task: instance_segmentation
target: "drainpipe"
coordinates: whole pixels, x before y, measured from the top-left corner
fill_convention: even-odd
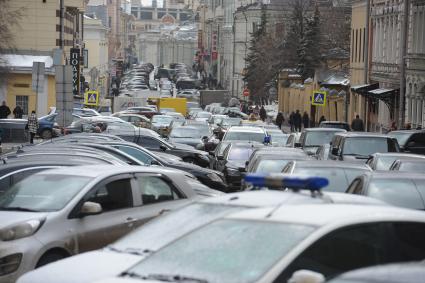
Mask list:
[[[60,48],[63,52],[64,48],[64,0],[60,0]]]
[[[401,129],[404,125],[404,107],[405,95],[406,81],[405,76],[406,70],[405,59],[407,51],[407,45],[408,31],[409,21],[408,23],[409,15],[409,7],[410,3],[409,0],[404,0],[403,11],[404,12],[403,17],[403,22],[401,33],[401,37],[400,60],[400,66],[399,64],[400,72],[400,80],[399,107],[398,128]]]

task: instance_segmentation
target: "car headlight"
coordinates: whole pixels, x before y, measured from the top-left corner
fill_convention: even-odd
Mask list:
[[[0,240],[5,241],[10,241],[30,236],[34,234],[41,227],[45,220],[46,219],[32,219],[34,220],[29,220],[15,225],[4,228],[0,230]]]
[[[223,181],[217,174],[213,173],[209,173],[208,175],[207,173],[207,177],[211,180],[215,182],[223,182]]]
[[[240,175],[240,173],[238,169],[232,168],[227,168],[227,171],[228,175]]]

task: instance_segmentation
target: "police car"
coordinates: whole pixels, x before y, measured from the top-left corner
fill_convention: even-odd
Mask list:
[[[134,282],[138,280],[145,282],[245,282],[286,282],[302,269],[321,273],[325,279],[347,271],[372,265],[419,260],[425,258],[425,213],[388,206],[341,204],[321,204],[305,203],[297,205],[282,205],[244,210],[220,217],[181,236],[115,278],[98,281],[103,283]],[[259,186],[266,186],[271,183],[277,184],[280,180],[257,177],[249,179]],[[321,180],[313,185],[317,187],[313,195],[321,196],[319,187],[327,183]],[[312,182],[298,178],[297,182]]]
[[[326,184],[327,180],[319,177],[309,178],[302,178],[292,175],[283,177],[279,176],[265,179],[271,181],[267,185],[271,186],[272,182],[294,189],[283,192],[275,190],[265,191],[267,190],[244,192],[224,195],[220,197],[208,198],[195,202],[175,211],[167,213],[107,247],[103,249],[78,255],[56,262],[35,270],[26,274],[17,281],[21,283],[29,282],[34,283],[41,282],[46,283],[55,282],[68,283],[77,283],[92,282],[111,277],[117,278],[124,272],[142,260],[146,259],[153,255],[175,240],[204,226],[209,225],[222,218],[237,212],[247,211],[258,208],[278,208],[291,205],[308,204],[326,205],[331,204],[360,204],[364,206],[386,206],[386,204],[378,200],[361,196],[326,192],[319,194],[317,190],[321,185]],[[260,178],[265,178],[260,175],[253,175]],[[252,182],[252,177],[247,179]],[[128,276],[121,279],[126,280]]]

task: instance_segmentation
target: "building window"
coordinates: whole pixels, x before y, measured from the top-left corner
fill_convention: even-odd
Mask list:
[[[365,50],[367,47],[365,46],[366,38],[366,31],[364,27],[363,29],[363,47],[362,58],[362,62],[366,61],[365,60]]]
[[[357,54],[358,44],[358,31],[356,28],[355,43],[355,61],[353,62],[357,62],[357,56],[358,52]]]
[[[142,11],[140,14],[140,19],[151,20],[153,17],[153,13],[151,12]]]
[[[354,62],[354,29],[352,29],[351,45],[351,62]]]
[[[109,28],[112,28],[112,17],[108,17],[108,22]]]
[[[18,96],[20,95],[16,96],[16,106],[18,106],[18,105],[22,108],[23,112],[24,115],[28,115],[28,96]]]

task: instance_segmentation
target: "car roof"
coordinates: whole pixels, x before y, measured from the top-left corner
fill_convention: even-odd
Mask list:
[[[386,156],[390,157],[394,157],[411,158],[425,158],[425,155],[414,154],[401,152],[387,152],[383,153],[376,153],[372,154],[372,156],[379,157],[386,157]]]
[[[425,276],[425,260],[420,262],[414,262],[394,263],[368,267],[346,272],[329,281],[329,283],[338,282],[359,282],[372,283],[370,282],[379,283],[417,283],[422,281]]]
[[[252,147],[261,147],[265,145],[263,144],[258,142],[242,141],[233,141],[229,143],[231,147],[241,147],[245,148]]]
[[[277,208],[262,208],[242,211],[231,215],[225,218],[245,220],[264,221],[269,221],[285,223],[291,223],[302,224],[312,226],[324,226],[330,224],[338,224],[338,226],[346,226],[352,224],[382,221],[390,221],[394,220],[401,221],[412,221],[425,222],[425,218],[423,212],[409,209],[405,209],[391,206],[340,204],[301,204],[290,206],[281,206]]]
[[[421,179],[421,180],[425,179],[425,174],[421,173],[417,173],[401,171],[371,171],[373,172],[368,172],[364,174],[374,179]]]
[[[348,132],[344,129],[334,128],[306,128],[302,131],[307,132],[339,132],[343,133]]]
[[[410,134],[417,133],[425,133],[425,129],[418,130],[414,129],[410,129],[412,130],[397,130],[389,132],[388,134],[395,133],[412,133]]]
[[[353,137],[358,137],[363,138],[368,137],[387,138],[388,138],[392,139],[393,137],[388,136],[388,135],[376,133],[366,132],[339,132],[341,133],[336,133],[335,136],[341,136],[350,138]]]
[[[177,174],[182,171],[170,168],[165,167],[147,166],[135,166],[125,165],[121,166],[109,165],[89,165],[85,166],[80,166],[64,168],[54,169],[49,171],[49,174],[71,175],[75,175],[96,178],[94,177],[108,176],[117,174],[132,173],[151,173],[160,174],[164,173],[169,174]]]
[[[204,199],[199,202],[203,203],[218,204],[252,207],[276,206],[277,205],[305,203],[328,203],[351,204],[388,205],[388,204],[380,200],[364,196],[332,192],[322,192],[322,196],[312,196],[310,191],[306,190],[302,190],[297,192],[291,191],[263,190],[258,191],[249,191],[233,193],[211,198]]]
[[[348,125],[348,123],[343,121],[323,121],[319,124],[341,124]]]
[[[332,160],[307,160],[305,161],[294,161],[296,167],[318,167],[325,168],[323,167],[332,168],[353,169],[360,169],[371,170],[369,166],[364,163],[352,162],[344,162]]]
[[[263,128],[254,126],[250,127],[237,126],[233,126],[227,131],[230,132],[246,132],[259,133],[263,133],[266,131]]]

